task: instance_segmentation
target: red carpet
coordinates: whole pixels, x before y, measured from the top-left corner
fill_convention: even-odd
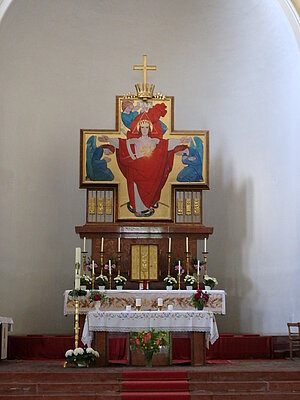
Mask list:
[[[161,399],[184,400],[190,400],[189,385],[188,386],[187,373],[184,371],[180,371],[146,370],[140,371],[124,371],[122,378],[122,400],[141,399],[143,398],[157,400]]]

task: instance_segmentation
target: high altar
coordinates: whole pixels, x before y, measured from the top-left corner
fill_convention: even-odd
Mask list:
[[[154,293],[165,289],[164,278],[171,275],[178,280],[175,305],[181,304],[181,312],[193,312],[186,298],[192,294],[185,290],[184,278],[186,274],[198,276],[198,287],[202,287],[198,271],[194,266],[197,261],[197,241],[207,239],[213,232],[213,228],[203,225],[202,199],[203,191],[209,189],[209,131],[174,131],[174,98],[160,93],[154,94],[154,85],[147,81],[147,71],[157,67],[147,65],[147,56],[143,56],[143,65],[134,66],[134,70],[143,70],[143,83],[136,84],[136,93],[116,97],[116,117],[114,130],[80,130],[80,188],[86,189],[86,224],[75,228],[80,237],[91,240],[91,257],[100,268],[94,272],[96,276],[105,273],[104,266],[112,259],[117,265],[117,269],[110,272],[108,287],[110,298],[115,290],[114,276],[119,275],[126,277],[126,295],[132,303],[123,303],[121,309],[110,307],[110,310],[103,308],[101,312],[113,312],[125,314],[125,304],[131,304],[134,308],[134,299],[144,297],[150,303],[141,310],[151,313],[144,318],[150,325],[154,323],[153,297],[165,298],[161,292]],[[212,294],[210,309],[206,311],[213,318],[213,312],[225,313],[225,299],[223,290]],[[80,304],[79,313],[86,313],[91,325],[92,318],[101,318],[91,314],[97,311],[89,309],[89,304]],[[204,258],[204,273],[207,274],[207,252],[205,247],[203,254]],[[86,265],[86,253],[83,253],[83,274],[87,274]],[[68,313],[68,294],[66,294],[65,313]],[[181,269],[175,271],[174,266],[180,264]],[[177,305],[171,312],[179,312]],[[149,293],[145,295],[146,290],[136,291],[149,288]],[[107,315],[102,314],[102,324]],[[101,337],[100,342],[108,339]]]

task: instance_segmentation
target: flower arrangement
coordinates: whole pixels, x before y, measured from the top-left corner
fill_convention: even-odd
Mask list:
[[[96,283],[100,286],[104,286],[108,283],[108,279],[107,276],[106,276],[102,274],[101,274],[95,278]]]
[[[184,279],[184,282],[189,286],[193,286],[196,282],[197,281],[195,277],[192,275],[186,275]]]
[[[98,291],[91,291],[90,296],[90,302],[95,302],[100,301],[102,305],[105,301],[107,297],[106,294],[107,293],[102,293]]]
[[[183,269],[182,265],[179,265],[179,264],[175,266],[175,270],[177,273],[178,275],[179,273],[179,271],[181,275],[184,274],[185,270]]]
[[[211,277],[207,275],[205,275],[203,279],[203,282],[205,286],[210,286],[212,290],[218,283],[217,279],[215,277]]]
[[[87,292],[86,290],[76,289],[71,290],[68,294],[68,296],[73,297],[86,296]]]
[[[163,281],[164,281],[166,286],[175,286],[177,284],[177,280],[173,277],[172,276],[169,276],[165,277]]]
[[[64,367],[87,367],[98,358],[99,358],[99,353],[91,348],[91,347],[84,349],[80,347],[77,348],[68,350],[67,350],[65,354],[66,360]]]
[[[127,280],[124,276],[118,275],[114,278],[114,279],[116,286],[124,286],[127,281]]]
[[[117,261],[113,259],[110,260],[111,264],[111,270],[114,270],[115,269],[117,265]],[[104,266],[104,270],[109,271],[109,261],[105,263]]]
[[[140,332],[131,334],[131,349],[135,350],[140,349],[142,350],[144,354],[146,359],[147,365],[151,365],[153,354],[159,352],[161,347],[168,347],[169,345],[167,338],[167,333],[163,331],[157,331],[153,329],[147,332],[144,331]]]
[[[92,283],[92,281],[91,277],[90,277],[87,275],[82,275],[80,278],[80,285],[90,287]]]
[[[198,289],[196,293],[192,296],[191,300],[191,304],[196,308],[199,310],[203,310],[204,306],[205,306],[209,299],[209,294],[205,292],[200,289]]]
[[[90,256],[86,265],[86,269],[89,271],[92,271],[92,260]],[[94,268],[96,271],[99,267],[99,265],[98,264],[94,262]]]

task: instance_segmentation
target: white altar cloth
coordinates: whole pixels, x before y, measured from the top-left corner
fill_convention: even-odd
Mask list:
[[[165,290],[106,290],[107,300],[104,304],[101,305],[101,310],[106,311],[121,311],[125,310],[127,304],[134,308],[136,298],[141,298],[142,310],[157,310],[157,298],[163,298],[163,307],[167,308],[168,305],[173,305],[173,310],[194,310],[194,306],[190,304],[191,297],[197,290],[173,290],[169,291]],[[211,290],[206,292],[210,295],[209,300],[204,309],[206,311],[211,311],[217,314],[221,314],[225,315],[226,311],[225,304],[225,296],[226,294],[224,290]],[[79,298],[79,314],[86,314],[90,311],[95,310],[94,305],[90,300],[90,291],[88,291],[87,296],[83,296]],[[68,295],[71,290],[66,290],[64,294],[64,315],[74,314],[75,310],[75,303],[73,298]]]
[[[0,316],[0,359],[6,359],[7,357],[8,334],[8,332],[13,330],[13,319],[9,317],[4,317]]]
[[[201,311],[172,311],[118,311],[90,311],[86,317],[81,341],[86,345],[91,346],[94,331],[119,332],[134,332],[145,331],[153,329],[171,332],[206,332],[206,345],[213,344],[219,337],[216,321],[213,312]]]

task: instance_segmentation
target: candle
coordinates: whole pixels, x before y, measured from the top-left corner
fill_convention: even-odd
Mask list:
[[[95,268],[94,263],[95,265],[94,260],[92,260],[92,273],[94,276],[95,272]]]
[[[83,252],[86,252],[86,237],[84,237],[83,242]]]
[[[204,252],[207,252],[207,240],[205,237],[204,242]]]
[[[111,267],[112,269],[111,264],[111,260],[109,260],[109,273],[111,276]]]
[[[173,311],[173,306],[174,305],[170,304],[168,306],[168,311]]]
[[[76,265],[78,263],[80,263],[81,253],[81,248],[79,247],[78,246],[75,250],[75,261]]]
[[[181,272],[181,263],[182,262],[178,261],[178,273],[180,276]]]
[[[101,253],[103,253],[104,245],[104,239],[102,236],[101,241]]]
[[[137,297],[136,302],[136,306],[140,307],[141,305],[141,299],[138,299]]]
[[[186,237],[186,252],[190,251],[188,249],[188,237]]]
[[[131,311],[131,305],[126,305],[126,309],[127,313],[129,311]]]
[[[197,270],[197,274],[200,275],[200,262],[198,259]]]
[[[168,250],[170,254],[171,252],[171,238],[169,238],[169,250]]]
[[[120,236],[118,239],[118,250],[116,251],[120,252],[121,248]]]
[[[80,288],[80,276],[81,275],[77,274],[77,270],[75,268],[75,290],[79,290]]]
[[[162,298],[158,298],[158,305],[159,307],[163,306],[163,299]]]

